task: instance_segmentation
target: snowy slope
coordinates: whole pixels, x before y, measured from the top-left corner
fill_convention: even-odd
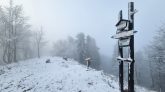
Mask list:
[[[66,61],[59,57],[49,57],[51,62],[52,63],[45,63],[46,59],[48,59],[48,57],[40,59],[33,59],[24,61],[17,63],[12,64],[5,66],[0,66],[0,92],[119,92],[118,84],[115,80],[116,78],[106,76],[100,71],[96,71],[92,69],[88,71],[86,71],[86,67],[82,65],[80,65],[76,62],[73,60]],[[149,92],[149,91],[139,87],[137,92]]]

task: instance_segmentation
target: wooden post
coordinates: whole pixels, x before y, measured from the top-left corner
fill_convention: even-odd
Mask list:
[[[120,60],[119,65],[119,84],[121,92],[123,92],[124,88],[123,89],[124,84],[123,79],[124,81],[123,74],[123,62],[124,61]],[[122,59],[123,57],[123,48],[118,45],[119,55]]]
[[[123,76],[123,62],[124,61],[120,60],[119,65],[119,84],[121,92],[123,92],[124,89],[123,88],[124,85],[123,80],[124,79]],[[118,42],[118,57],[119,55],[122,59],[123,57],[123,48],[119,46],[119,40]],[[122,20],[122,10],[120,10],[118,17],[118,21]]]
[[[132,35],[130,41],[130,57],[132,60],[132,61],[129,65],[129,76],[128,80],[129,78],[128,83],[128,91],[131,92],[135,92],[134,89],[134,61],[135,63],[134,56],[134,35]],[[133,2],[129,2],[128,7],[128,20],[130,21],[129,30],[132,31],[134,30],[134,3]]]
[[[120,91],[123,92],[135,92],[134,89],[134,61],[135,63],[134,56],[134,33],[137,33],[134,30],[134,15],[136,11],[134,9],[134,4],[133,2],[129,2],[128,5],[128,20],[122,19],[122,11],[119,12],[118,20],[119,18],[119,20],[116,25],[117,29],[116,35],[112,36],[112,38],[117,39],[118,39],[118,49],[119,59],[118,57],[119,63],[119,81]],[[124,69],[123,64],[126,60],[128,63],[128,91],[126,88],[124,91],[124,80],[123,71]],[[129,61],[127,58],[123,58],[123,47],[129,47],[130,51],[129,54]],[[127,41],[124,41],[125,40]]]
[[[122,20],[123,19],[122,16],[122,10],[120,10],[118,17],[118,21]]]

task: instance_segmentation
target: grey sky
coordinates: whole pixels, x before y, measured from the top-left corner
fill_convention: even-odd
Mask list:
[[[114,45],[117,40],[111,39],[111,35],[115,34],[116,29],[115,25],[117,22],[118,14],[119,10],[123,10],[124,15],[123,13],[125,19],[127,19],[127,14],[128,2],[130,1],[134,1],[135,3],[135,8],[139,11],[135,16],[135,28],[138,32],[135,37],[135,46],[136,50],[143,48],[143,47],[151,42],[151,39],[155,32],[162,23],[165,22],[165,11],[164,7],[165,3],[165,0],[111,0],[14,0],[15,4],[22,4],[24,8],[25,15],[30,16],[30,22],[33,26],[34,30],[38,28],[39,29],[41,24],[42,25],[46,34],[45,36],[46,38],[50,43],[57,40],[62,38],[66,38],[68,35],[75,36],[78,32],[83,32],[92,36],[97,40],[97,43],[100,48],[100,52],[109,56],[112,54],[113,49]],[[8,3],[9,0],[0,0],[0,5],[4,5]]]

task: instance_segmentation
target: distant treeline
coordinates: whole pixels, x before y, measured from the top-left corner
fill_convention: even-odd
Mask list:
[[[99,69],[100,67],[100,60],[99,49],[96,44],[95,39],[88,35],[89,36],[85,36],[84,33],[79,33],[75,38],[71,37],[71,36],[67,38],[69,39],[64,40],[60,40],[54,43],[53,48],[53,52],[51,53],[55,56],[65,57],[72,58],[78,61],[82,64],[86,64],[85,60],[86,58],[90,58],[92,59],[91,63],[91,67],[96,68],[94,69]]]

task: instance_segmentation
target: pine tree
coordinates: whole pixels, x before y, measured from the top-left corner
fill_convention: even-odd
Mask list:
[[[88,35],[86,41],[86,56],[91,58],[92,59],[91,66],[92,67],[96,69],[100,69],[100,57],[98,49],[99,51],[99,49],[96,44],[95,39],[91,37]]]
[[[85,61],[84,61],[86,57],[86,50],[85,41],[85,37],[84,33],[80,33],[76,36],[77,38],[77,42],[76,40],[77,46],[78,60],[80,63],[85,64]]]

